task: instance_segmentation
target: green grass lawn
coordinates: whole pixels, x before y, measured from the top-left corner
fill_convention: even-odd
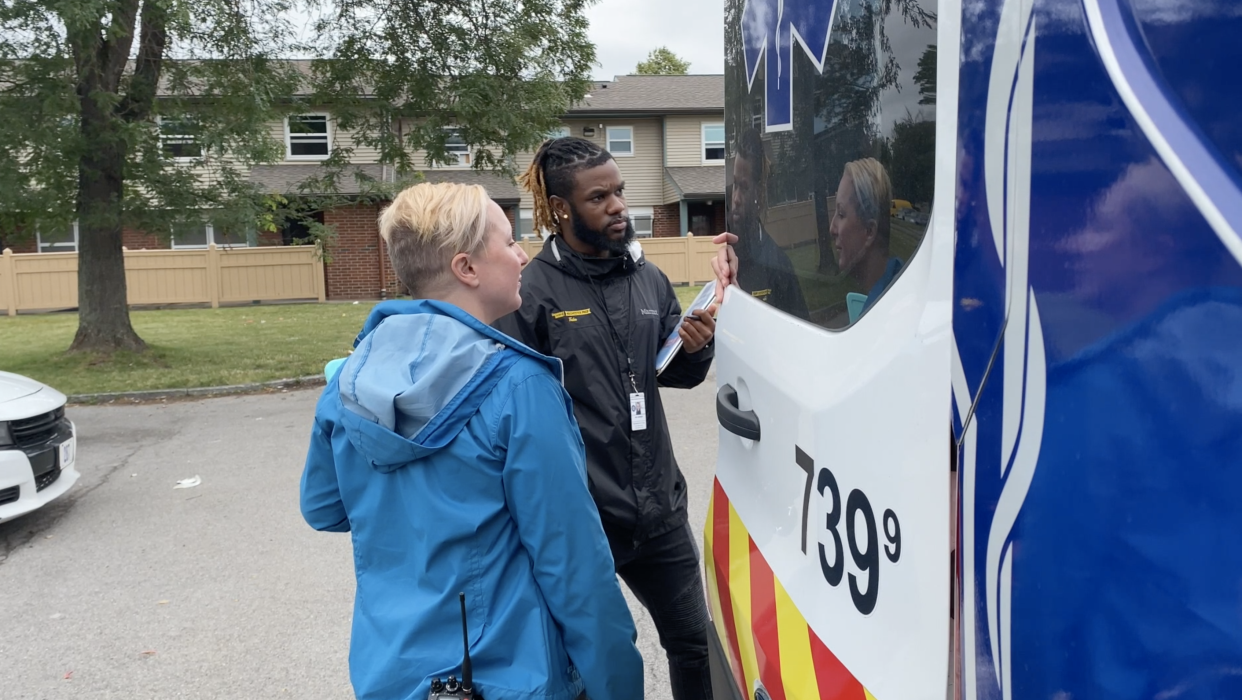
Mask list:
[[[109,358],[66,353],[77,329],[77,314],[53,314],[0,317],[0,370],[29,376],[69,395],[232,385],[320,374],[326,361],[348,354],[373,302],[354,304],[309,304],[252,306],[211,309],[184,309],[131,312],[131,320],[137,332],[150,347],[144,354],[119,353]],[[702,286],[674,288],[683,307],[695,297]]]
[[[0,318],[0,369],[32,377],[67,394],[77,394],[232,385],[319,374],[327,360],[347,354],[373,303],[365,302],[357,304],[315,304],[252,306],[214,309],[186,309],[131,312],[131,320],[137,332],[150,347],[144,354],[120,353],[108,358],[65,353],[77,329],[77,314],[50,314]]]

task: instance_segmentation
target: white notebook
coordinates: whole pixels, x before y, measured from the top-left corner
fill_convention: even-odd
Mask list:
[[[680,321],[663,343],[656,357],[656,363],[657,375],[663,372],[681,348],[682,342],[679,331],[686,317],[696,310],[705,309],[715,301],[715,280],[706,284],[698,295],[684,311]]]

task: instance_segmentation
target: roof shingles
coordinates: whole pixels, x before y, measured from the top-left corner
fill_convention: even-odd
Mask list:
[[[665,169],[668,176],[684,198],[691,199],[723,198],[725,190],[725,174],[723,166],[701,166],[697,167],[669,167]]]
[[[249,179],[265,191],[274,194],[299,194],[299,185],[308,179],[323,177],[326,171],[319,164],[274,164],[272,165],[257,165],[251,168]],[[341,194],[358,194],[364,189],[355,172],[361,171],[365,177],[378,181],[383,181],[385,174],[383,166],[376,164],[348,165],[339,178],[337,186]]]
[[[512,179],[498,173],[488,171],[441,169],[421,171],[426,181],[434,183],[447,182],[483,186],[491,198],[501,204],[516,204],[520,199],[521,193]]]
[[[618,77],[615,81],[597,83],[583,102],[570,109],[570,114],[626,112],[675,113],[708,112],[724,111],[724,76],[719,75],[650,76],[630,75]]]

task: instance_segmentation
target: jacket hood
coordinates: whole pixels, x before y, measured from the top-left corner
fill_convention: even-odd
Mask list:
[[[465,426],[505,372],[525,354],[549,365],[559,380],[561,373],[560,361],[540,355],[449,303],[430,300],[382,302],[373,309],[355,343],[355,350],[336,373],[337,388],[343,409],[341,421],[353,445],[376,469],[390,472],[429,456],[448,445]]]
[[[558,235],[551,235],[535,259],[557,268],[574,277],[585,280],[602,280],[610,277],[630,274],[645,264],[642,247],[636,239],[628,244],[626,257],[597,258],[584,256],[574,250]]]

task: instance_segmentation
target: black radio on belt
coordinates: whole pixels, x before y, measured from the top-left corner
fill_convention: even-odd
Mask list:
[[[428,700],[483,700],[482,694],[473,687],[472,669],[469,651],[465,597],[464,592],[459,594],[459,600],[461,608],[464,655],[462,666],[462,678],[460,682],[453,675],[444,680],[437,678],[432,679]]]

